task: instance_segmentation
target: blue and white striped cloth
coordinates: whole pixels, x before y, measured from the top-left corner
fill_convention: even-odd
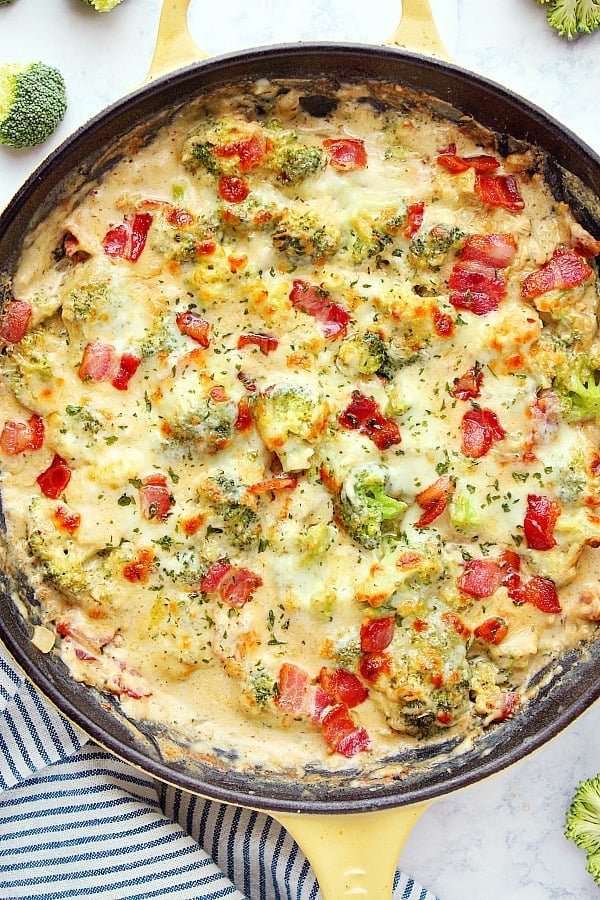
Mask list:
[[[166,785],[162,785],[98,747],[46,702],[0,647],[0,900],[69,900],[73,898],[102,898],[106,900],[145,900],[152,897],[173,900],[316,900],[321,896],[308,861],[290,836],[268,815],[208,801]],[[394,900],[436,900],[435,896],[398,870],[395,881]]]

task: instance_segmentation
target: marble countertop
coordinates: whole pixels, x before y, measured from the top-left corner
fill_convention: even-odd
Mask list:
[[[413,829],[401,857],[402,868],[444,900],[593,900],[599,891],[585,871],[585,855],[563,837],[564,814],[578,781],[600,771],[600,704],[594,706],[548,745],[499,775],[436,801]],[[0,210],[45,156],[81,124],[143,81],[151,59],[161,0],[127,0],[109,15],[98,15],[74,0],[17,0],[0,10],[0,62],[41,59],[62,69],[68,86],[69,110],[57,133],[42,146],[23,153],[0,148]],[[454,62],[506,86],[540,106],[600,153],[600,117],[597,108],[600,67],[600,31],[572,42],[559,38],[546,24],[544,8],[530,0],[431,0],[431,6],[445,46]],[[197,43],[210,55],[279,42],[327,40],[378,44],[392,33],[399,17],[399,0],[304,0],[300,3],[283,3],[279,0],[224,0],[220,4],[192,0],[189,23]]]

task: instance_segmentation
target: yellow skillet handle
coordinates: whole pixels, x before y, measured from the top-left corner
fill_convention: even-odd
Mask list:
[[[281,813],[272,814],[294,838],[312,865],[324,900],[391,900],[395,870],[402,847],[418,818],[430,804],[424,802],[403,807],[367,813],[332,815],[308,815]]]
[[[402,0],[402,12],[400,21],[395,31],[385,43],[386,45],[399,47],[439,58],[449,62],[450,58],[441,39],[430,7],[429,0]]]
[[[146,83],[157,77],[171,72],[205,58],[207,54],[198,47],[191,36],[188,26],[187,16],[190,0],[163,0],[154,53],[146,79]]]

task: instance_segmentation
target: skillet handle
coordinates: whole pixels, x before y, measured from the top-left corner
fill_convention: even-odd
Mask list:
[[[188,26],[187,16],[190,0],[163,0],[154,53],[144,84],[157,77],[174,71],[185,66],[206,58],[207,54],[199,48],[191,36]]]
[[[431,803],[421,802],[409,806],[364,813],[325,815],[282,813],[270,813],[293,837],[305,853],[315,872],[323,900],[342,900],[347,897],[356,900],[391,900],[395,870],[402,847],[417,820]]]
[[[402,0],[402,11],[400,21],[395,31],[384,43],[389,46],[394,46],[436,57],[446,61],[452,61],[440,37],[430,6],[429,0]]]

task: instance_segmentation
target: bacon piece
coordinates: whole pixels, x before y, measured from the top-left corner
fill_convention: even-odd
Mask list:
[[[256,345],[264,356],[277,349],[279,343],[278,339],[274,336],[262,333],[249,332],[240,335],[237,344],[237,349],[242,349],[249,345]]]
[[[463,571],[457,580],[457,585],[460,590],[472,597],[481,598],[492,596],[501,585],[505,585],[509,589],[515,584],[520,567],[520,557],[513,551],[507,550],[498,556],[470,560],[463,566]]]
[[[117,370],[110,383],[117,389],[123,391],[128,389],[129,382],[137,370],[142,360],[132,353],[127,352],[123,353],[119,361]]]
[[[292,663],[283,663],[279,671],[277,696],[275,702],[278,707],[286,712],[294,714],[300,713],[304,707],[306,696],[310,683],[310,678],[307,672]]]
[[[475,234],[467,239],[460,253],[461,262],[470,261],[476,262],[494,269],[508,267],[513,261],[517,247],[516,242],[512,234],[506,233],[493,233],[489,234]]]
[[[248,431],[253,426],[253,421],[247,397],[243,396],[238,402],[238,414],[234,426],[235,430],[241,433]]]
[[[361,433],[368,435],[378,449],[383,450],[401,442],[400,432],[396,423],[391,419],[384,416],[374,399],[366,397],[359,391],[354,391],[349,405],[338,417],[339,423],[345,428],[351,430],[357,430]]]
[[[187,309],[176,316],[176,323],[182,334],[190,337],[203,348],[209,348],[209,331],[210,327],[209,322],[200,315],[191,309]]]
[[[153,567],[155,557],[153,549],[147,548],[140,548],[136,557],[123,567],[123,575],[125,579],[132,583],[147,583],[150,577]]]
[[[340,138],[338,139],[327,139],[323,141],[323,145],[329,156],[331,166],[340,171],[351,171],[367,167],[367,154],[362,140],[346,138]]]
[[[591,259],[600,253],[600,240],[596,239],[590,234],[577,222],[572,222],[570,228],[572,249],[581,256],[587,259]]]
[[[419,520],[415,523],[415,527],[419,528],[426,527],[438,518],[444,511],[446,507],[453,490],[453,482],[449,475],[442,475],[431,485],[416,495],[416,501],[424,511]]]
[[[81,363],[78,372],[78,376],[82,381],[91,380],[95,382],[100,382],[108,380],[112,377],[115,372],[118,365],[117,353],[112,345],[98,340],[89,343],[85,346]]]
[[[422,226],[424,215],[425,204],[421,201],[409,205],[407,212],[407,220],[403,230],[404,236],[408,239],[413,238],[418,232]]]
[[[456,145],[452,143],[447,147],[440,151],[436,161],[441,166],[452,174],[459,174],[466,171],[471,167],[476,172],[486,172],[495,171],[500,165],[499,161],[490,155],[484,154],[475,155],[468,157],[458,156],[456,152]]]
[[[534,299],[552,290],[565,290],[575,287],[584,282],[593,274],[593,270],[584,259],[573,250],[560,246],[555,249],[551,258],[538,269],[530,274],[522,281],[520,294],[523,299]]]
[[[361,649],[365,652],[380,652],[384,650],[389,646],[393,639],[395,631],[396,621],[395,616],[389,616],[380,618],[369,618],[362,623],[360,631],[360,639]]]
[[[344,333],[350,319],[349,313],[342,305],[331,300],[329,294],[317,285],[311,284],[299,279],[294,279],[289,298],[293,306],[314,317],[321,325],[323,334],[326,339],[337,338]]]
[[[244,174],[262,163],[266,154],[267,148],[267,142],[265,138],[256,134],[248,138],[243,139],[224,145],[215,147],[214,151],[218,157],[227,158],[238,156],[240,169]]]
[[[474,189],[478,197],[488,205],[505,208],[510,211],[518,212],[524,209],[524,201],[520,195],[516,178],[512,175],[493,175],[478,173],[475,177]]]
[[[326,694],[335,702],[343,703],[350,709],[365,701],[368,696],[368,690],[360,681],[356,675],[342,668],[330,669],[324,665],[319,672],[319,683]]]
[[[6,455],[13,456],[18,455],[26,451],[40,449],[43,445],[45,429],[43,419],[34,413],[26,422],[13,420],[6,421],[0,435],[0,448]]]
[[[207,593],[212,593],[217,591],[224,577],[233,567],[230,561],[226,558],[221,558],[211,565],[203,577],[200,584],[200,590]]]
[[[469,262],[456,264],[453,268],[448,283],[451,290],[449,301],[456,308],[467,310],[478,316],[485,315],[497,309],[501,300],[506,296],[506,280],[494,269]]]
[[[485,643],[494,645],[498,645],[504,640],[508,633],[508,625],[504,619],[496,616],[487,619],[474,629],[474,636]]]
[[[482,406],[467,411],[463,417],[461,425],[462,438],[461,443],[461,449],[464,455],[475,459],[485,456],[495,441],[503,440],[506,433],[500,424],[495,412]]]
[[[522,584],[515,584],[509,591],[509,595],[515,604],[520,605],[524,603],[530,603],[544,613],[557,614],[562,611],[555,583],[547,577],[535,575]]]
[[[364,654],[359,663],[359,671],[362,677],[370,683],[376,683],[381,674],[389,675],[391,672],[391,664],[389,656],[383,652],[369,652]]]
[[[184,208],[178,207],[171,207],[167,212],[165,217],[168,224],[174,227],[178,227],[187,226],[193,224],[195,220],[194,216],[191,212]]]
[[[142,514],[146,519],[154,521],[163,521],[167,519],[170,513],[172,502],[172,498],[167,485],[167,480],[166,476],[159,473],[155,473],[143,479],[139,491]]]
[[[121,224],[110,228],[106,234],[103,243],[104,253],[112,258],[121,258],[135,263],[143,252],[146,242],[149,229],[152,223],[153,217],[148,213],[136,213],[132,217],[126,216]]]
[[[293,476],[282,473],[271,478],[254,484],[248,487],[247,492],[251,494],[256,494],[268,492],[272,492],[282,490],[291,490],[297,487],[298,481],[297,476]]]
[[[200,588],[203,592],[210,593],[218,592],[222,600],[232,607],[240,608],[248,601],[255,590],[263,584],[262,578],[258,575],[245,568],[233,566],[227,558],[221,558],[211,565],[201,581]]]
[[[15,300],[11,300],[4,308],[0,322],[0,339],[10,343],[16,343],[20,342],[27,332],[32,314],[33,310],[32,306],[28,301]]]
[[[371,741],[366,729],[354,722],[345,704],[339,703],[328,709],[322,717],[321,724],[324,737],[331,750],[341,754],[348,758],[371,748]]]
[[[49,467],[38,476],[36,480],[43,494],[50,499],[58,499],[68,485],[72,475],[72,471],[66,460],[57,454],[55,454]]]
[[[241,203],[247,198],[250,192],[250,188],[248,183],[245,178],[233,175],[223,176],[219,179],[218,186],[218,192],[221,198],[227,202],[234,203]]]
[[[474,399],[480,396],[480,391],[483,380],[483,371],[477,366],[473,366],[467,370],[464,374],[453,380],[454,386],[450,394],[457,399],[464,400]]]
[[[528,494],[527,499],[527,508],[524,519],[524,533],[528,549],[545,551],[549,550],[557,544],[553,532],[560,513],[560,507],[557,502],[541,495]]]

